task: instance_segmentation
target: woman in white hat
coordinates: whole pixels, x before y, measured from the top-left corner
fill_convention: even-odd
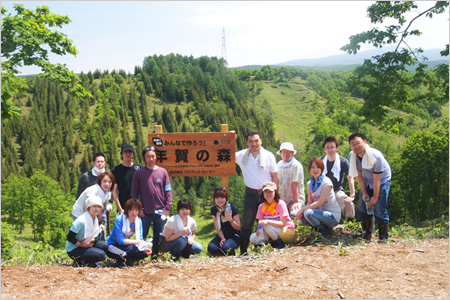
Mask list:
[[[96,267],[100,261],[105,260],[105,254],[110,254],[108,250],[109,246],[107,242],[98,240],[100,229],[99,223],[97,217],[101,212],[103,207],[102,200],[100,197],[94,195],[87,197],[86,204],[86,211],[77,218],[73,223],[68,234],[65,248],[70,258],[74,259],[74,266],[86,266]]]
[[[278,193],[276,184],[273,182],[267,182],[263,184],[260,203],[256,217],[258,220],[258,230],[250,236],[250,242],[256,245],[260,245],[264,243],[270,242],[273,247],[280,249],[285,247],[285,243],[293,241],[295,234],[295,225],[289,215],[287,207],[284,201],[280,199],[280,197]]]

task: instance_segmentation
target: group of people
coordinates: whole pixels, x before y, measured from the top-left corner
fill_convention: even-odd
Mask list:
[[[379,242],[386,242],[388,238],[389,215],[387,210],[391,173],[390,166],[380,151],[369,146],[363,134],[355,133],[348,138],[351,149],[348,160],[338,154],[338,141],[333,137],[327,137],[322,145],[326,155],[312,158],[309,162],[307,172],[312,176],[307,183],[308,201],[305,201],[304,176],[303,165],[293,156],[297,153],[292,143],[284,142],[277,153],[282,159],[277,163],[273,154],[262,147],[262,140],[259,132],[251,131],[246,136],[247,149],[236,152],[235,159],[242,172],[246,186],[244,199],[242,224],[238,209],[228,201],[228,191],[224,188],[216,188],[213,195],[214,204],[211,208],[211,215],[217,234],[208,244],[207,251],[213,255],[234,255],[240,246],[240,255],[246,255],[250,242],[257,246],[268,242],[275,248],[281,248],[294,240],[296,227],[293,221],[296,217],[301,224],[315,228],[321,235],[320,239],[328,237],[330,229],[339,223],[342,215],[349,220],[355,219],[355,196],[354,177],[360,186],[358,210],[364,232],[361,237],[370,241],[372,234],[372,213],[379,225]],[[169,250],[175,261],[181,257],[188,258],[203,251],[202,245],[195,240],[197,224],[191,216],[191,203],[186,198],[177,202],[177,215],[168,217],[172,206],[171,184],[166,170],[156,165],[157,151],[154,147],[147,147],[141,151],[145,166],[133,162],[134,147],[125,143],[121,148],[122,163],[109,172],[105,171],[106,157],[101,153],[94,154],[93,169],[81,175],[72,215],[74,221],[67,236],[66,251],[76,265],[95,266],[107,256],[116,260],[115,266],[122,267],[133,265],[134,262]],[[116,202],[117,214],[112,232],[106,237],[105,225],[112,207],[111,201]],[[344,183],[346,177],[349,185],[350,197],[345,192]],[[153,223],[153,240],[147,240],[147,236]],[[253,233],[256,218],[257,230]]]

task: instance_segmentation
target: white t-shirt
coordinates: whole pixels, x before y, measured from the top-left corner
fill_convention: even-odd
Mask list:
[[[166,228],[169,228],[173,230],[173,233],[171,234],[177,234],[183,230],[184,228],[181,231],[177,224],[176,217],[176,215],[170,217],[169,218],[166,223],[164,229],[161,235],[165,237],[165,232]],[[195,231],[197,227],[195,219],[191,218],[193,217],[188,216],[188,225],[190,222],[190,227],[191,231]]]
[[[259,152],[256,158],[250,153],[247,165],[242,165],[242,159],[247,150],[247,149],[242,150],[235,153],[236,162],[240,167],[243,174],[244,180],[245,185],[250,188],[258,190],[262,188],[263,184],[266,182],[273,182],[271,173],[275,173],[279,170],[276,163],[275,156],[271,152],[265,149],[261,148],[260,151],[265,151],[265,157],[264,168],[260,170],[259,163],[259,158],[260,154]]]

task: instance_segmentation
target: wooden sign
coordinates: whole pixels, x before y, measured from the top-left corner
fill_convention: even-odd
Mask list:
[[[166,169],[169,175],[174,177],[179,176],[231,176],[235,175],[235,134],[228,132],[218,133],[152,133],[148,134],[148,143],[149,147],[154,147],[157,151],[157,165]]]

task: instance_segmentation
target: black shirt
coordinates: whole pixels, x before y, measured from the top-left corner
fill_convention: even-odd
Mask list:
[[[340,190],[345,191],[344,187],[343,189],[344,180],[348,174],[349,170],[349,161],[345,158],[341,156],[340,157],[341,169],[340,174],[340,178],[339,183],[331,171],[332,167],[333,168],[335,161],[332,162],[328,160],[327,161],[324,172],[327,177],[332,181],[334,191],[338,191]],[[323,160],[326,156],[322,156],[321,159]]]
[[[227,219],[225,222],[221,222],[221,229],[225,237],[225,239],[229,239],[230,238],[236,234],[240,236],[240,231],[233,228],[231,224]],[[238,209],[235,206],[231,205],[232,213],[232,217],[233,217],[239,213]],[[211,214],[212,216],[216,216],[218,211],[216,205],[212,207],[211,208]],[[225,216],[225,211],[224,211],[220,214],[224,216]]]
[[[130,167],[127,167],[121,164],[113,168],[111,172],[114,176],[115,182],[118,186],[118,195],[120,204],[123,210],[126,203],[131,197],[131,189],[134,173],[138,170],[143,167],[141,164],[135,163]]]

